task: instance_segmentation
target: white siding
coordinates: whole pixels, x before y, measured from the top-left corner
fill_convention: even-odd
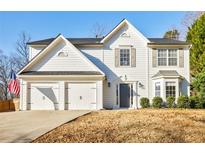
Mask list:
[[[132,27],[126,26],[123,28],[114,35],[109,41],[105,43],[104,47],[102,49],[96,48],[91,48],[93,49],[87,48],[81,48],[81,49],[89,59],[99,67],[106,75],[108,82],[111,82],[111,87],[107,87],[107,83],[105,80],[103,85],[104,93],[104,106],[110,108],[114,107],[115,106],[116,98],[116,84],[118,84],[121,82],[131,82],[135,83],[138,81],[142,83],[143,87],[139,88],[138,91],[138,95],[139,97],[144,96],[148,96],[147,81],[147,69],[148,65],[147,58],[147,43],[141,36],[137,35],[135,31]],[[125,45],[130,46],[137,49],[136,50],[136,67],[120,67],[116,68],[115,65],[115,48],[118,48]],[[121,37],[121,36],[124,32],[125,33],[129,36],[125,37]],[[125,78],[125,74],[127,78],[126,80]],[[122,76],[121,78],[119,77]]]
[[[44,48],[46,47],[44,46],[29,46],[29,52],[30,50],[29,56],[29,60],[30,60],[34,57]]]
[[[116,85],[122,82],[127,82],[131,81],[134,85],[139,81],[143,86],[141,87],[137,85],[135,89],[135,94],[139,96],[134,98],[138,104],[136,105],[140,106],[139,101],[141,97],[147,97],[151,100],[154,96],[154,90],[152,76],[156,74],[160,70],[175,70],[186,79],[182,81],[182,94],[189,95],[190,91],[189,80],[190,82],[189,71],[189,49],[184,49],[184,68],[176,67],[152,67],[152,49],[147,47],[147,42],[139,35],[135,31],[132,27],[126,26],[119,31],[106,43],[105,43],[103,48],[80,48],[90,60],[94,63],[106,74],[107,80],[103,82],[103,87],[104,97],[103,95],[104,103],[104,107],[111,108],[115,107],[116,103]],[[130,45],[136,48],[136,67],[116,68],[115,65],[115,56],[114,49],[123,46],[130,46]],[[129,36],[125,37],[120,37],[124,32]],[[108,87],[107,82],[111,82],[111,87]],[[124,79],[126,74],[127,80]]]
[[[44,57],[35,65],[29,70],[33,71],[92,71],[94,70],[92,66],[86,61],[74,50],[64,43],[59,43],[58,45],[51,49],[48,54]],[[62,51],[68,53],[68,56],[66,57],[58,57],[58,53]]]

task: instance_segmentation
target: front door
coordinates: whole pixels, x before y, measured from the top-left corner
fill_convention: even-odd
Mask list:
[[[125,108],[129,108],[130,106],[130,85],[128,84],[123,84],[125,83],[121,84],[120,85],[120,107]]]

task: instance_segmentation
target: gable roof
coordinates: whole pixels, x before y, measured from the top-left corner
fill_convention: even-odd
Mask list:
[[[49,44],[32,59],[31,60],[28,64],[23,67],[18,73],[18,75],[20,74],[31,65],[35,63],[35,61],[39,58],[47,51],[51,48],[52,48],[55,43],[59,40],[61,39],[63,40],[71,46],[81,57],[83,59],[89,63],[94,69],[95,67],[95,70],[100,72],[103,76],[105,74],[94,64],[84,55],[71,43],[65,38],[64,39],[63,35],[59,34],[56,38],[52,40]]]
[[[111,30],[101,41],[101,43],[103,43],[108,40],[109,40],[110,37],[114,34],[120,29],[122,29],[120,28],[127,24],[128,25],[134,28],[135,32],[139,35],[147,42],[149,42],[149,41],[140,31],[139,33],[139,29],[138,31],[132,24],[131,25],[127,19],[123,19],[120,23]]]
[[[190,44],[184,41],[176,40],[165,38],[147,38],[141,33],[131,24],[129,22],[127,19],[123,19],[120,23],[115,26],[105,37],[99,38],[65,38],[74,45],[103,45],[103,43],[107,40],[117,31],[126,24],[134,28],[137,34],[139,34],[148,44],[149,45],[188,45]],[[47,39],[39,40],[26,43],[29,45],[48,45],[56,38],[49,38]]]

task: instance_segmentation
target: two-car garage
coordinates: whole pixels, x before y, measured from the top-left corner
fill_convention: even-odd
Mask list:
[[[103,108],[103,80],[105,79],[105,75],[103,71],[98,68],[86,55],[67,39],[63,35],[58,35],[57,37],[47,44],[41,44],[46,46],[39,50],[35,56],[32,56],[32,52],[37,52],[33,46],[30,48],[31,58],[27,65],[22,68],[18,73],[18,77],[20,81],[20,109],[23,110],[87,110],[94,109],[98,110]]]
[[[28,86],[28,104],[27,109],[32,110],[85,110],[94,110],[98,108],[97,101],[97,96],[98,82],[64,82],[64,84],[63,85],[58,82],[49,83],[41,82],[43,83],[40,82],[36,83],[29,83]]]

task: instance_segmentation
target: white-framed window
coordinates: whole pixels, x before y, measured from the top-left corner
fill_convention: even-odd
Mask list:
[[[176,86],[175,82],[166,82],[166,98],[170,96],[176,97]]]
[[[165,49],[158,49],[158,66],[167,66],[167,50]]]
[[[177,49],[169,49],[168,52],[168,65],[171,66],[177,66]]]
[[[155,96],[161,96],[161,89],[160,82],[156,82],[155,85]]]
[[[131,62],[130,64],[130,58],[131,60],[130,55],[130,49],[120,49],[120,66],[130,66]]]
[[[177,66],[178,56],[177,57],[178,53],[177,55],[177,49],[158,49],[158,55],[157,53],[158,57],[158,66]]]

